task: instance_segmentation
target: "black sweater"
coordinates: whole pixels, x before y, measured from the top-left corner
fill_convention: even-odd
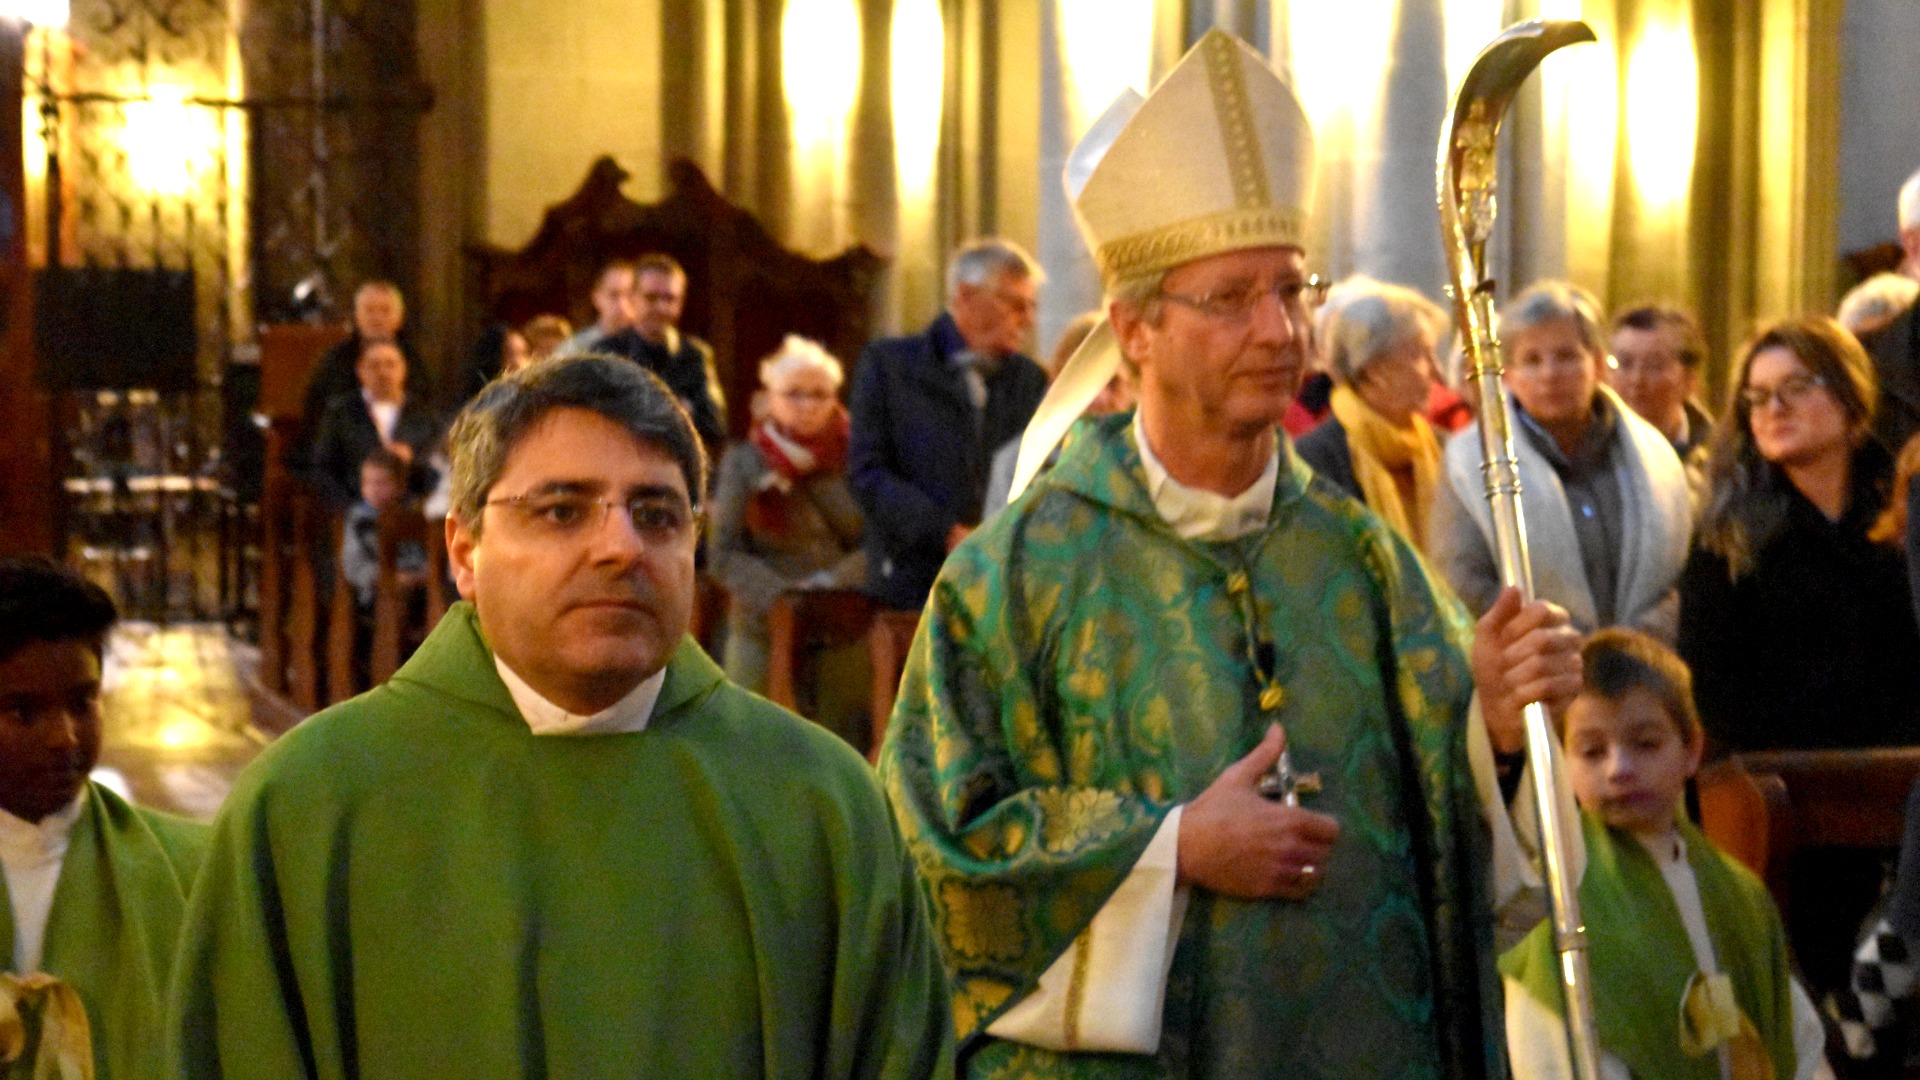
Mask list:
[[[1865,534],[1885,503],[1887,455],[1870,451],[1856,457],[1854,486],[1846,512],[1833,522],[1783,480],[1791,505],[1781,529],[1760,549],[1753,568],[1737,581],[1730,580],[1726,559],[1696,546],[1682,575],[1679,651],[1693,669],[1697,704],[1708,732],[1731,750],[1920,744],[1920,635],[1909,599],[1905,555],[1899,548],[1868,542]]]

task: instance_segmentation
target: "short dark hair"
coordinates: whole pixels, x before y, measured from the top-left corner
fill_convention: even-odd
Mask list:
[[[1658,700],[1685,740],[1691,742],[1702,731],[1693,697],[1691,671],[1676,652],[1644,633],[1616,626],[1596,631],[1582,647],[1583,694],[1591,694],[1615,703],[1634,690],[1643,690]]]
[[[451,512],[477,536],[481,530],[481,512],[489,492],[498,479],[515,444],[552,410],[574,408],[592,411],[619,425],[632,436],[667,453],[681,469],[691,503],[698,509],[704,491],[708,464],[705,450],[682,404],[659,378],[625,358],[601,353],[588,353],[534,365],[490,383],[457,415],[448,437],[451,466]]]
[[[383,445],[370,451],[362,461],[362,468],[368,465],[373,465],[387,472],[389,476],[404,484],[408,479],[410,472],[410,465],[395,452]]]
[[[671,255],[659,252],[655,252],[642,255],[632,262],[636,276],[652,273],[670,274],[684,280],[687,276],[684,267]]]
[[[1644,305],[1629,310],[1616,319],[1612,328],[1615,333],[1624,328],[1646,332],[1672,330],[1678,342],[1678,355],[1683,366],[1689,370],[1699,370],[1706,360],[1706,348],[1703,335],[1696,321],[1687,312],[1674,307],[1659,305]]]
[[[112,598],[101,587],[42,556],[0,557],[0,661],[33,643],[47,641],[82,641],[98,656],[103,652],[105,637],[119,616]]]

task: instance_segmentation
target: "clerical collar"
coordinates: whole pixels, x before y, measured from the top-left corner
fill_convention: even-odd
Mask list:
[[[7,862],[40,862],[59,859],[64,855],[72,829],[82,809],[85,786],[67,806],[47,815],[38,822],[29,822],[0,809],[0,858]]]
[[[1677,828],[1663,835],[1651,836],[1637,832],[1631,834],[1648,852],[1658,865],[1664,866],[1676,864],[1686,860],[1686,844]]]
[[[1230,541],[1256,532],[1267,525],[1278,481],[1281,452],[1277,435],[1274,453],[1262,474],[1244,491],[1231,497],[1183,485],[1171,476],[1151,448],[1137,409],[1131,423],[1146,475],[1148,492],[1156,510],[1181,538],[1193,540]]]
[[[647,727],[666,677],[665,668],[644,680],[625,696],[606,709],[591,715],[575,714],[548,700],[531,687],[496,655],[496,669],[525,721],[535,736],[578,736],[640,732]]]

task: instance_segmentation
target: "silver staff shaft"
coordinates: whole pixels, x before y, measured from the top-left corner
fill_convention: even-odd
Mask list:
[[[1452,300],[1471,379],[1476,385],[1485,483],[1501,580],[1532,600],[1533,585],[1509,411],[1500,380],[1501,364],[1493,329],[1493,282],[1486,272],[1485,251],[1495,217],[1496,146],[1500,124],[1515,92],[1549,53],[1567,45],[1596,40],[1591,29],[1579,21],[1535,20],[1506,29],[1480,53],[1456,92],[1439,148],[1439,204]],[[1571,1060],[1576,1080],[1599,1080],[1599,1049],[1593,1011],[1586,938],[1560,804],[1553,729],[1545,706],[1534,702],[1523,713],[1558,958]]]

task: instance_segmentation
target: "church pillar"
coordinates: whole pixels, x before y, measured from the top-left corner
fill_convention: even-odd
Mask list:
[[[0,216],[0,554],[51,553],[54,541],[54,477],[50,438],[50,401],[36,379],[36,359],[32,345],[32,274],[28,263],[24,229],[25,195],[22,117],[25,27],[18,19],[0,19],[0,205],[6,209]]]

